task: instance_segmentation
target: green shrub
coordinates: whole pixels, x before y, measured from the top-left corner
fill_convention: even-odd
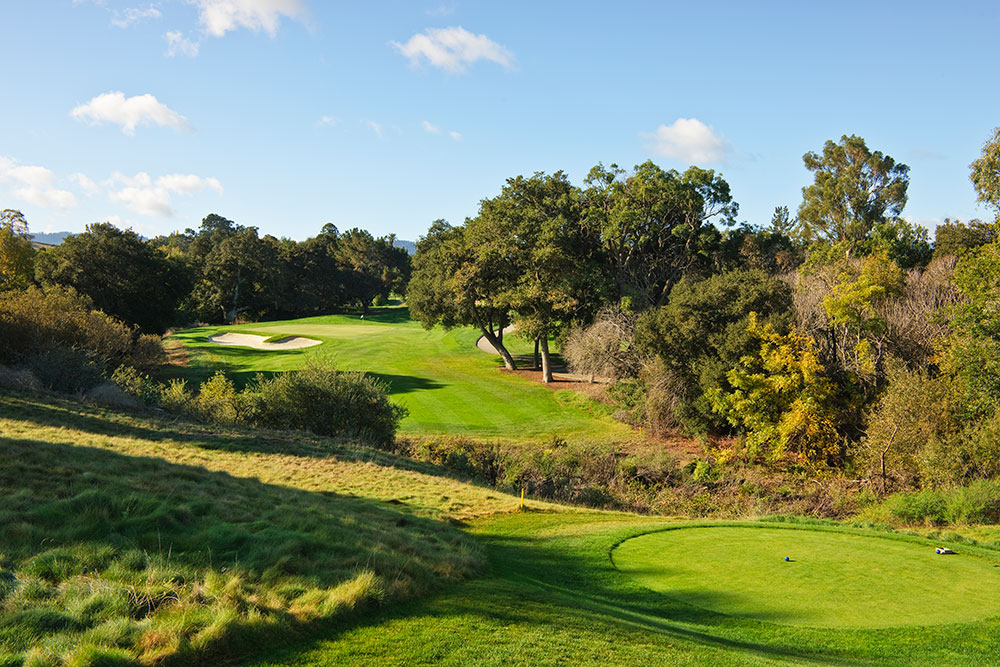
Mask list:
[[[914,493],[899,493],[889,497],[884,503],[885,509],[893,518],[908,523],[927,523],[935,525],[943,525],[947,523],[947,504],[940,491],[929,489],[925,489]]]
[[[201,420],[219,424],[228,424],[247,423],[247,411],[243,408],[247,402],[236,389],[232,381],[227,378],[224,372],[218,371],[208,380],[201,384],[199,391],[186,407],[189,413]]]
[[[94,308],[91,302],[71,289],[54,287],[44,291],[34,287],[26,290],[0,294],[0,363],[31,370],[44,386],[55,390],[72,392],[92,388],[116,368],[127,365],[150,371],[166,358],[157,336],[138,336],[132,328]]]
[[[43,387],[40,381],[29,371],[25,369],[14,370],[0,365],[0,387],[31,393],[37,393],[42,391]]]
[[[46,350],[40,351],[22,361],[21,367],[31,373],[47,389],[59,392],[69,393],[89,390],[102,382],[102,368],[100,364],[90,359],[86,353],[70,348],[56,346]]]
[[[193,397],[184,380],[180,379],[174,379],[163,385],[161,385],[159,393],[159,403],[162,408],[168,411],[180,414],[189,414],[189,406]]]
[[[89,402],[106,407],[118,409],[123,408],[127,409],[138,407],[139,404],[135,397],[127,393],[114,384],[106,383],[101,383],[86,392],[84,399]]]
[[[155,381],[132,366],[120,366],[111,376],[111,382],[122,391],[134,397],[143,403],[149,405],[155,405],[160,403],[165,386]]]
[[[317,434],[342,437],[358,441],[384,445],[392,442],[400,421],[407,413],[405,408],[391,402],[388,397],[385,384],[362,373],[342,373],[319,361],[311,361],[299,370],[287,372],[268,379],[258,377],[255,385],[246,391],[256,394],[253,419],[259,425],[312,431]],[[250,411],[249,407],[243,406],[244,411]]]
[[[920,524],[939,525],[992,524],[1000,523],[1000,480],[981,480],[968,485],[943,489],[926,489],[914,492],[902,492],[891,495],[880,504],[868,507],[862,512],[861,517],[873,521],[891,524]]]

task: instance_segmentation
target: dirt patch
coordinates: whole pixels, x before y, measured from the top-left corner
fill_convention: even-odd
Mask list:
[[[607,386],[599,383],[591,383],[581,376],[559,372],[553,372],[553,382],[547,383],[542,383],[542,374],[541,370],[521,369],[512,372],[505,369],[503,372],[514,374],[539,383],[555,391],[565,389],[580,393],[594,399],[600,398]]]
[[[164,341],[164,348],[167,358],[167,365],[171,366],[186,367],[190,366],[190,358],[187,348],[178,340],[174,338],[169,338]]]
[[[702,456],[705,450],[703,443],[695,439],[678,434],[670,434],[655,436],[650,434],[640,427],[631,427],[634,432],[640,436],[642,444],[634,443],[629,449],[634,453],[652,449],[666,449],[683,465]],[[555,391],[564,389],[580,393],[595,401],[602,402],[607,385],[598,383],[592,383],[578,375],[553,372],[553,383],[542,383],[542,374],[540,370],[527,369],[514,371],[502,369],[504,373],[514,374],[539,383]]]

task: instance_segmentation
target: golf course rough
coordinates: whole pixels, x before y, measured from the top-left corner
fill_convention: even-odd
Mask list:
[[[723,614],[783,624],[821,628],[873,628],[970,622],[1000,615],[1000,570],[994,561],[960,551],[955,555],[938,555],[929,543],[837,531],[746,526],[687,527],[644,534],[623,542],[612,551],[614,566],[643,586],[689,604]]]

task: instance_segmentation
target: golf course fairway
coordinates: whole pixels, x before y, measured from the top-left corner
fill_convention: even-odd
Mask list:
[[[646,534],[624,541],[611,553],[616,567],[642,585],[694,606],[724,614],[784,624],[822,628],[873,628],[970,622],[1000,614],[1000,570],[994,561],[965,553],[938,556],[931,544],[832,531],[748,526],[711,526],[674,529]]]

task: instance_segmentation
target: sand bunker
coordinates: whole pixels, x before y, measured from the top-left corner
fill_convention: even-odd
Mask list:
[[[485,336],[481,336],[477,339],[476,344],[477,348],[482,351],[491,354],[495,354],[499,355],[499,353],[487,339]],[[505,335],[514,331],[514,325],[510,325],[502,330]]]
[[[303,348],[320,345],[322,341],[302,337],[290,336],[267,343],[268,338],[264,336],[234,333],[224,333],[215,335],[209,337],[209,341],[221,345],[240,346],[256,349],[277,351]]]

